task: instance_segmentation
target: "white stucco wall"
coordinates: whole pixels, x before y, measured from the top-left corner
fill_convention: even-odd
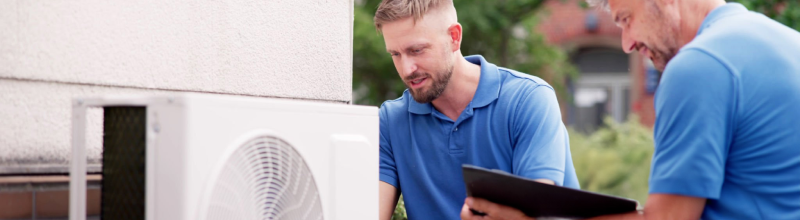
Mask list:
[[[221,0],[211,1],[189,0],[162,1],[88,0],[54,1],[0,0],[0,172],[38,167],[60,167],[68,164],[70,129],[70,98],[77,96],[109,94],[189,92],[202,92],[254,96],[293,98],[347,103],[351,101],[353,0]]]

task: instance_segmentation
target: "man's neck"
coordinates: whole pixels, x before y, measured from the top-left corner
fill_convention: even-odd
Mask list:
[[[693,40],[696,36],[703,22],[710,12],[718,7],[726,4],[725,0],[704,0],[700,1],[696,0],[682,0],[680,6],[681,19],[680,26],[681,30],[679,38],[679,48],[681,48]]]
[[[436,99],[432,101],[432,105],[440,112],[441,112],[454,121],[456,121],[461,113],[469,104],[472,100],[477,89],[480,78],[480,74],[481,66],[468,62],[459,52],[456,56],[456,60],[454,64],[453,73],[445,91]]]

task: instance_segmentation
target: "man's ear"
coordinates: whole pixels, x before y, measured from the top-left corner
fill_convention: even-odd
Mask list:
[[[452,50],[451,52],[454,52],[459,50],[462,42],[462,27],[459,23],[455,23],[448,28],[448,34]]]

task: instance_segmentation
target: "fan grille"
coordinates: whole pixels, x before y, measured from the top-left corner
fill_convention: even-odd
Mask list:
[[[260,136],[249,141],[240,147],[226,160],[213,188],[207,209],[207,219],[211,220],[222,219],[266,219],[270,220],[323,219],[323,215],[318,191],[312,175],[303,158],[287,142],[272,136]]]

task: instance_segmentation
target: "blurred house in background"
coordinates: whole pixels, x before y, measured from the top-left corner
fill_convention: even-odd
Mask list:
[[[544,10],[538,29],[549,42],[560,46],[569,52],[571,61],[579,70],[580,74],[578,78],[568,79],[567,86],[573,100],[561,100],[569,104],[562,104],[565,123],[580,131],[590,133],[603,124],[603,119],[608,116],[619,122],[625,121],[630,113],[639,115],[641,123],[652,127],[655,117],[653,102],[653,95],[658,82],[659,72],[655,70],[649,60],[637,53],[625,54],[621,46],[621,30],[616,26],[608,13],[597,9],[581,6],[582,0],[551,0],[545,3]]]

